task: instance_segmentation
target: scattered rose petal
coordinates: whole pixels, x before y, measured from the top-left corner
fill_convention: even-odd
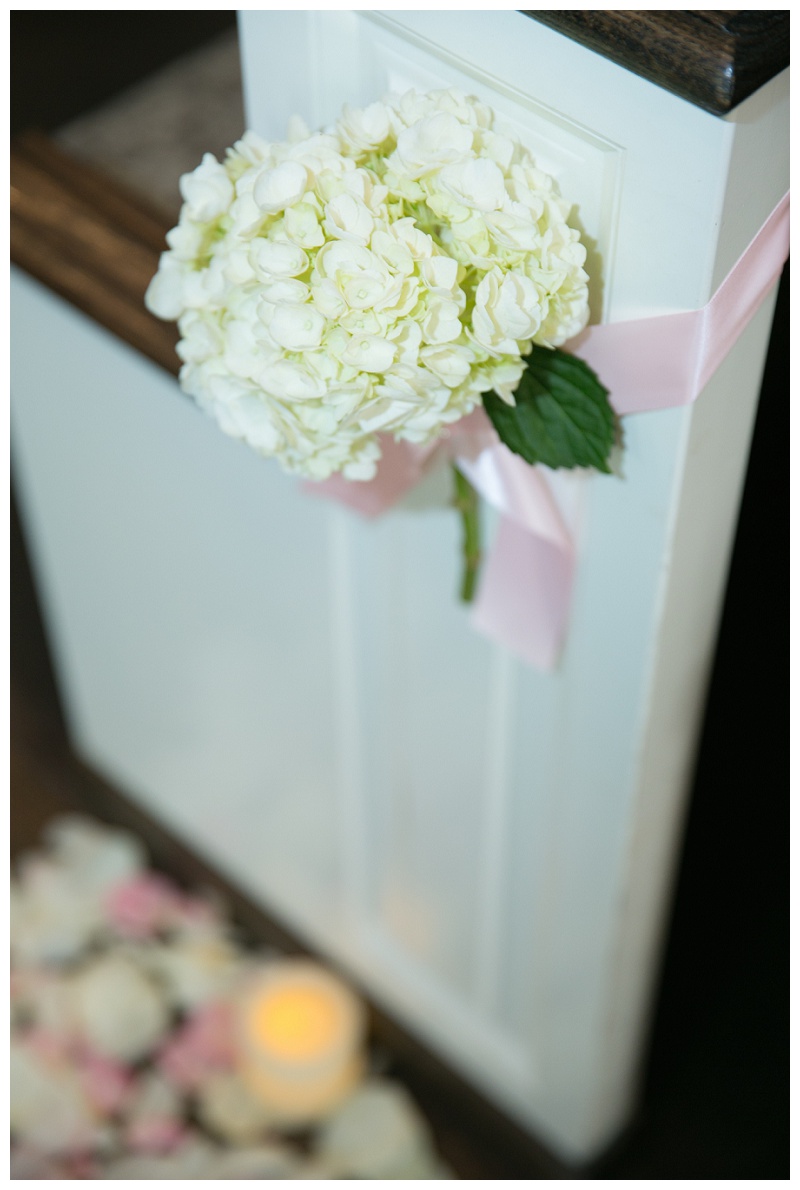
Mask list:
[[[159,874],[151,871],[144,871],[111,888],[107,895],[105,905],[109,920],[114,929],[124,937],[135,939],[147,939],[168,924],[182,909],[181,894],[174,884]]]
[[[194,1090],[210,1075],[228,1070],[234,1063],[236,1054],[234,1032],[234,1018],[232,1006],[222,1001],[208,1004],[198,1009],[168,1041],[159,1054],[158,1064],[164,1075],[176,1085],[187,1090]]]
[[[82,1087],[87,1098],[93,1107],[104,1115],[115,1115],[125,1104],[130,1097],[133,1087],[133,1076],[129,1068],[120,1062],[100,1053],[86,1051],[78,1057],[77,1065]]]

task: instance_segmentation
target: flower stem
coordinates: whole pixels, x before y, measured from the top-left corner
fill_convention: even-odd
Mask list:
[[[463,568],[460,595],[462,602],[470,603],[474,598],[482,555],[478,495],[461,471],[454,464],[453,471],[455,486],[454,506],[460,514],[463,532],[462,545]]]

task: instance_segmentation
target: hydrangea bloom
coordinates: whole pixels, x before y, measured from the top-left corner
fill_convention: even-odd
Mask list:
[[[184,207],[145,299],[151,311],[180,324],[181,385],[231,434],[295,472],[320,480],[339,470],[349,479],[371,479],[380,455],[379,432],[423,444],[471,411],[489,389],[511,403],[530,345],[558,346],[584,328],[588,314],[584,248],[567,221],[568,207],[522,145],[496,130],[490,108],[450,89],[423,95],[413,92],[359,109],[345,108],[336,125],[314,136],[295,122],[292,140],[270,144],[248,131],[220,165],[210,153],[181,183]]]

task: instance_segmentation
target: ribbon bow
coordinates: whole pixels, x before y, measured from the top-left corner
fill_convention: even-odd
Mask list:
[[[421,448],[382,435],[382,456],[376,477],[370,482],[350,482],[337,475],[326,481],[306,485],[310,491],[336,500],[370,517],[380,515],[399,501],[442,456],[455,461],[482,497],[502,514],[471,614],[473,626],[539,669],[551,670],[558,660],[567,624],[575,566],[575,546],[553,493],[550,469],[530,466],[502,444],[481,407],[445,431],[434,444]],[[698,310],[591,327],[570,342],[569,349],[591,366],[609,390],[612,407],[620,415],[678,407],[694,402],[777,280],[789,251],[789,196],[788,192],[763,224],[707,305]]]

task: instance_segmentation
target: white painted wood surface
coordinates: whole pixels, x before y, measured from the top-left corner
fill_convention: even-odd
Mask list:
[[[24,276],[14,275],[14,459],[73,735],[83,755],[370,988],[371,992],[519,1121],[568,1158],[589,1158],[611,1139],[629,1115],[696,732],[698,728],[771,315],[768,300],[694,408],[627,419],[624,479],[594,476],[573,483],[581,557],[568,645],[557,674],[537,674],[472,632],[456,597],[457,525],[447,509],[397,510],[373,525],[305,495],[293,480],[218,433],[164,374]],[[776,79],[724,120],[709,115],[515,12],[247,12],[240,18],[249,123],[264,134],[280,136],[294,111],[316,126],[333,118],[343,102],[366,103],[389,89],[456,85],[482,97],[523,136],[577,206],[593,250],[595,319],[615,320],[702,306],[786,187],[786,78]]]

